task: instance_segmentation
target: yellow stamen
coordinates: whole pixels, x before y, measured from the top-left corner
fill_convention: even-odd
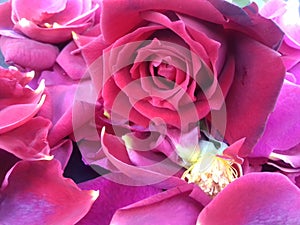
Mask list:
[[[227,185],[239,177],[239,173],[236,168],[233,167],[233,162],[229,160],[221,158],[215,155],[208,157],[212,157],[210,161],[209,165],[203,165],[203,158],[199,158],[196,163],[192,164],[184,173],[182,176],[182,179],[186,180],[190,183],[194,183],[198,185],[204,192],[213,197],[223,190]]]
[[[183,145],[179,143],[176,146],[176,151],[182,160],[181,165],[187,169],[183,174],[181,178],[189,183],[194,183],[198,185],[202,190],[210,196],[214,197],[225,188],[228,184],[232,182],[240,176],[242,176],[242,168],[239,162],[235,161],[235,157],[230,155],[230,151],[226,153],[226,151],[229,147],[226,143],[213,138],[210,134],[203,132],[209,140],[201,140],[197,143],[187,144]]]
[[[104,110],[104,111],[103,115],[107,118],[110,119],[110,115],[108,111]]]

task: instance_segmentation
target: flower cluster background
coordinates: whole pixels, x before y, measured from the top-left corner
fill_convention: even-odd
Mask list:
[[[250,225],[254,224],[273,225],[300,225],[300,14],[299,0],[258,0],[253,2],[245,0],[146,0],[0,0],[0,225],[176,225]]]

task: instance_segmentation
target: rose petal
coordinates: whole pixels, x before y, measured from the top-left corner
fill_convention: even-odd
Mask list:
[[[300,110],[299,106],[300,102],[300,86],[294,84],[288,81],[285,81],[280,93],[280,95],[277,101],[275,110],[269,117],[267,125],[263,134],[259,141],[255,147],[253,152],[250,156],[259,157],[268,157],[270,153],[274,150],[287,150],[295,146],[300,143],[300,121],[299,116]]]
[[[281,60],[276,52],[269,49],[263,45],[253,40],[243,36],[237,36],[238,40],[235,52],[236,60],[236,68],[235,77],[233,83],[226,99],[227,119],[227,124],[225,138],[230,145],[237,140],[246,137],[245,142],[241,150],[241,156],[249,154],[255,144],[262,133],[267,119],[270,113],[273,109],[283,81],[285,73],[285,69]],[[259,62],[265,62],[262,64]],[[267,74],[269,76],[263,76]]]
[[[149,186],[137,186],[139,187],[131,186],[126,186],[121,184],[115,183],[102,177],[82,183],[78,184],[80,188],[89,190],[90,189],[99,190],[101,197],[98,198],[87,215],[77,224],[82,225],[99,224],[104,225],[109,224],[112,217],[116,210],[123,207],[158,193],[162,191],[160,189]]]
[[[12,38],[1,36],[0,39],[0,44],[1,50],[4,56],[5,60],[8,64],[12,64],[20,66],[24,68],[28,68],[37,70],[41,70],[49,68],[53,65],[59,52],[57,47],[49,44],[46,44],[29,39]],[[44,56],[47,55],[47,57]]]
[[[74,42],[71,42],[61,51],[56,60],[58,64],[62,67],[67,74],[69,76],[73,79],[75,80],[79,79],[85,74],[86,70],[86,65],[81,55],[79,54],[74,53],[73,51],[77,49],[77,47]]]
[[[135,27],[143,22],[143,20],[140,14],[141,12],[155,10],[168,10],[193,16],[197,15],[196,16],[197,18],[216,23],[223,23],[224,19],[221,13],[216,10],[209,1],[199,1],[195,0],[191,1],[183,2],[180,0],[175,0],[171,1],[165,0],[161,0],[157,5],[157,1],[153,0],[145,1],[140,1],[133,5],[131,1],[114,1],[104,0],[103,3],[101,24],[102,28],[102,32],[105,40],[109,42],[112,42],[121,37],[125,34],[128,33]],[[114,6],[118,5],[118,7]]]
[[[115,136],[105,133],[105,130],[103,128],[101,138],[102,136],[102,150],[105,155],[111,164],[119,171],[134,180],[136,184],[143,185],[150,185],[154,184],[160,187],[167,188],[172,187],[177,184],[178,185],[184,183],[184,181],[174,175],[180,171],[181,167],[176,165],[172,161],[167,158],[154,164],[145,166],[139,166],[133,165],[128,156],[127,151],[123,143]],[[113,181],[117,180],[118,176],[114,179],[113,174],[112,175]],[[131,183],[128,184],[126,180],[124,180],[125,184],[131,185]],[[101,167],[106,165],[100,165]],[[110,169],[109,167],[105,169]]]
[[[51,79],[52,83],[47,86],[46,84],[45,92],[47,96],[46,100],[43,106],[40,110],[38,114],[39,115],[48,119],[52,122],[53,126],[50,131],[48,138],[49,144],[52,147],[56,145],[56,143],[73,132],[72,125],[72,109],[74,98],[75,93],[77,88],[77,83],[75,82],[60,83],[60,75],[54,76],[58,79],[52,80]],[[60,71],[54,71],[54,73],[60,73]]]
[[[41,159],[49,156],[50,149],[48,145],[47,139],[47,135],[51,124],[49,120],[41,117],[35,117],[23,125],[8,132],[4,133],[0,135],[0,148],[5,150],[9,152],[22,159]]]
[[[258,13],[258,9],[257,4],[253,3],[247,6],[242,9],[239,7],[233,5],[226,1],[210,0],[215,7],[225,16],[229,21],[223,25],[227,29],[233,29],[245,34],[271,48],[276,49],[280,46],[283,36],[283,32],[278,28],[274,22],[263,17]]]
[[[72,141],[69,139],[65,139],[67,140],[63,140],[54,147],[51,149],[50,154],[53,155],[56,160],[60,161],[60,163],[62,167],[62,169],[66,169],[65,168],[69,160],[72,153],[73,148]]]
[[[1,4],[0,2],[0,13],[1,17],[0,22],[0,29],[12,29],[13,25],[12,21],[11,20],[11,13],[12,9],[11,4],[9,1],[5,1],[4,3],[3,0]]]
[[[66,8],[67,0],[58,1],[52,0],[41,1],[37,0],[31,0],[33,1],[25,0],[12,0],[11,3],[14,14],[19,19],[25,18],[32,21],[41,22],[45,19],[52,14],[57,13],[62,11]],[[33,6],[31,7],[25,7],[29,5]]]
[[[135,225],[165,224],[172,225],[190,225],[195,224],[198,216],[203,207],[209,202],[210,198],[203,193],[200,188],[192,184],[185,184],[156,195],[141,201],[118,210],[114,215],[110,224]]]
[[[238,179],[229,185],[213,199],[211,203],[204,208],[200,214],[198,219],[198,223],[207,225],[224,224],[246,225],[255,224],[284,224],[293,225],[299,223],[300,219],[299,209],[300,207],[300,190],[283,175],[275,173],[250,173]],[[272,187],[271,191],[268,187]]]
[[[91,206],[98,196],[98,192],[94,191],[81,191],[72,180],[63,178],[61,167],[57,160],[45,161],[22,161],[16,164],[5,180],[2,186],[0,200],[1,204],[0,209],[0,224],[26,225],[33,224],[43,224],[47,225],[54,224],[58,225],[73,224],[77,222],[87,213]]]

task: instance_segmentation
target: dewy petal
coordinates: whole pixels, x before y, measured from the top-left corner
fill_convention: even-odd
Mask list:
[[[267,119],[273,109],[281,87],[285,74],[285,69],[278,53],[255,41],[244,36],[236,36],[237,40],[237,46],[235,50],[236,70],[234,79],[226,99],[227,119],[227,124],[225,137],[226,141],[230,144],[239,139],[247,137],[241,150],[241,156],[248,155],[262,133]]]
[[[265,225],[270,224],[279,224],[294,225],[299,223],[300,219],[299,209],[300,207],[300,191],[288,178],[281,174],[275,173],[250,173],[238,179],[230,184],[203,209],[199,216],[197,224],[212,225],[220,224],[229,225],[248,225],[261,224]]]
[[[99,190],[101,196],[97,199],[89,212],[77,225],[88,225],[95,224],[108,225],[110,222],[113,215],[118,209],[141,200],[148,197],[157,194],[163,190],[153,187],[149,186],[129,186],[115,183],[102,177],[100,177],[93,180],[88,181],[79,184],[79,187],[84,190],[87,189]]]
[[[269,118],[263,135],[255,147],[253,152],[250,156],[259,157],[268,157],[270,153],[274,150],[288,150],[293,147],[300,143],[300,120],[299,116],[300,110],[299,106],[300,104],[300,86],[292,83],[288,81],[285,81],[276,104],[276,108]]]
[[[9,64],[13,64],[24,68],[28,68],[36,70],[41,70],[46,69],[52,67],[54,63],[59,52],[58,48],[52,45],[39,42],[30,39],[24,38],[12,38],[1,36],[0,39],[0,47],[6,62]]]
[[[120,209],[115,213],[110,224],[113,225],[146,225],[159,224],[178,225],[176,224],[185,225],[194,225],[200,212],[206,204],[210,201],[209,197],[204,194],[198,187],[192,184],[185,184],[156,195],[136,203]]]
[[[80,220],[88,211],[93,203],[100,194],[96,191],[81,191],[71,179],[63,178],[61,167],[58,161],[54,160],[48,161],[40,160],[42,161],[22,161],[16,164],[14,168],[10,172],[3,183],[0,194],[0,224],[28,225],[37,224],[54,225],[59,225],[74,224]]]

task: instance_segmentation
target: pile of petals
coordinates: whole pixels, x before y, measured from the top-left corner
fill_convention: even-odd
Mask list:
[[[137,225],[160,224],[202,225],[299,224],[300,218],[300,26],[299,0],[268,0],[260,9],[255,2],[242,7],[225,0],[145,0],[73,0],[47,1],[10,0],[0,3],[0,49],[3,59],[0,69],[0,224],[7,225],[114,225]]]

